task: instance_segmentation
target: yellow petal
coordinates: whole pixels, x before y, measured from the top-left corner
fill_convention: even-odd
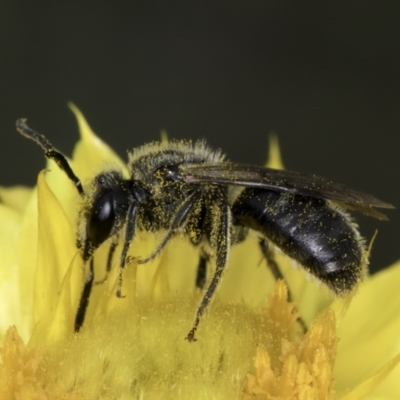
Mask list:
[[[53,343],[61,342],[72,336],[74,332],[74,322],[79,300],[81,295],[82,281],[82,261],[77,253],[72,261],[64,278],[60,286],[58,294],[54,303],[48,313],[44,315],[36,325],[29,344],[32,346],[40,346],[46,342],[47,346]]]
[[[24,210],[32,194],[32,189],[24,186],[16,186],[7,188],[0,186],[0,198],[2,203],[14,209],[21,214]]]
[[[38,254],[35,278],[34,301],[34,320],[36,324],[49,313],[56,302],[60,285],[66,273],[69,264],[76,252],[74,230],[71,226],[60,204],[57,199],[49,188],[44,177],[44,172],[39,174],[38,183],[38,216],[39,220],[38,229]]]
[[[372,399],[379,398],[372,395],[371,397],[367,396],[373,393],[377,393],[376,389],[385,381],[390,373],[399,365],[400,361],[400,355],[398,355],[385,365],[372,376],[356,386],[356,387],[337,397],[338,400],[362,400],[370,398]],[[382,395],[382,398],[399,398],[400,392],[398,391],[394,391],[390,394]],[[397,381],[399,378],[399,374],[397,374]],[[389,395],[391,397],[385,397]]]
[[[83,183],[84,182],[89,179],[93,179],[94,176],[103,170],[105,170],[113,168],[122,171],[127,174],[126,164],[119,158],[113,150],[98,137],[93,132],[80,110],[72,103],[68,104],[74,114],[77,120],[81,137],[81,139],[75,147],[73,154],[73,161],[72,165],[75,173]]]
[[[284,169],[284,167],[282,159],[279,144],[278,137],[276,134],[272,134],[269,136],[269,140],[268,155],[267,160],[266,167],[276,169]]]
[[[32,325],[33,321],[32,316],[32,305],[37,259],[38,222],[37,190],[35,188],[23,214],[17,242],[17,249],[16,253],[19,279],[20,312],[19,318],[23,321],[18,327],[19,334],[25,341],[29,339],[32,331]]]
[[[17,243],[21,221],[21,215],[15,210],[0,203],[0,267],[0,331],[2,335],[11,324],[21,324],[21,317],[20,310],[21,306],[19,294],[19,276],[17,254]]]
[[[359,382],[363,381],[373,374],[378,367],[383,365],[400,352],[399,342],[400,322],[399,314],[400,300],[398,285],[400,281],[400,262],[395,265],[384,270],[368,279],[360,287],[358,292],[353,298],[349,308],[338,329],[341,340],[338,347],[339,355],[335,369],[335,376],[342,389],[353,387]],[[388,389],[400,395],[400,376],[396,384]]]
[[[169,140],[168,137],[167,131],[165,130],[161,130],[160,135],[160,139],[161,143],[167,144]]]

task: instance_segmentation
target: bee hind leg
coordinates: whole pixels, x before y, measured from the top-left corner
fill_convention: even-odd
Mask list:
[[[261,239],[259,243],[263,255],[266,261],[268,267],[276,280],[280,279],[286,282],[285,278],[281,271],[277,262],[274,256],[274,253],[266,239]],[[304,333],[306,333],[308,329],[306,324],[302,317],[299,314],[297,321],[301,327]],[[288,302],[293,302],[293,297],[289,286],[287,285],[288,290],[288,294],[287,296]]]

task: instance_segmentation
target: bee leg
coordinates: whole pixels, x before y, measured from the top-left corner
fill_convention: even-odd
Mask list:
[[[178,229],[184,226],[192,212],[197,201],[201,198],[202,194],[201,190],[192,194],[183,204],[179,209],[176,214],[170,228],[164,237],[153,252],[150,255],[143,259],[138,259],[138,264],[145,264],[153,259],[162,251],[169,241],[174,235]]]
[[[229,250],[231,243],[230,231],[231,223],[231,213],[228,205],[224,199],[221,199],[220,202],[214,205],[211,213],[216,216],[211,229],[210,240],[212,247],[216,248],[216,269],[212,278],[204,294],[196,313],[194,321],[191,329],[186,337],[189,342],[196,341],[195,334],[201,319],[203,315],[214,295],[228,261]],[[217,201],[220,199],[213,199]]]
[[[75,332],[79,332],[83,324],[88,306],[90,296],[92,289],[94,278],[94,264],[93,257],[90,258],[89,270],[85,280],[84,287],[81,296],[75,320],[75,327],[74,325]]]
[[[106,266],[106,271],[105,275],[102,280],[96,281],[94,283],[95,285],[99,285],[104,283],[107,279],[110,271],[111,270],[112,262],[115,251],[117,244],[117,242],[112,242],[109,250],[108,255]]]
[[[285,280],[285,279],[275,259],[273,251],[266,240],[265,239],[261,239],[259,243],[260,245],[261,250],[269,268],[273,275],[276,281],[277,279]],[[288,300],[292,302],[292,296],[289,288],[288,290]]]
[[[261,239],[259,243],[261,250],[266,261],[268,267],[272,273],[276,281],[280,279],[285,281],[285,279],[274,256],[273,252],[266,239]],[[306,324],[300,315],[297,320],[302,329],[305,334],[308,329]],[[292,292],[288,286],[288,294],[287,296],[288,302],[293,302]]]
[[[122,291],[123,273],[124,269],[127,262],[127,256],[130,246],[135,233],[135,229],[137,224],[137,211],[138,205],[136,202],[132,202],[129,207],[126,218],[125,238],[122,251],[121,253],[119,271],[116,296],[120,298],[125,297],[122,295]]]
[[[195,282],[196,287],[200,289],[203,289],[206,283],[207,277],[207,267],[209,260],[209,256],[204,253],[200,255],[199,260]]]

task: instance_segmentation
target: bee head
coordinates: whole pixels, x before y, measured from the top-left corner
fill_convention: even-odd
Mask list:
[[[78,241],[85,244],[83,252],[83,258],[87,259],[93,252],[98,247],[109,238],[117,234],[124,223],[129,206],[133,199],[131,187],[131,182],[123,179],[122,174],[116,171],[104,172],[96,176],[92,183],[92,190],[80,213],[79,220],[80,228],[78,234]]]

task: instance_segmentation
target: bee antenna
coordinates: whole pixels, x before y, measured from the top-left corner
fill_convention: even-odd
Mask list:
[[[81,197],[85,197],[85,193],[83,189],[82,184],[80,180],[75,174],[69,164],[65,156],[54,148],[52,144],[48,140],[45,136],[35,131],[29,127],[26,123],[26,119],[22,118],[16,121],[16,127],[18,132],[25,137],[34,141],[45,151],[45,157],[54,161],[62,171],[64,171],[69,179],[71,180],[78,191]]]

